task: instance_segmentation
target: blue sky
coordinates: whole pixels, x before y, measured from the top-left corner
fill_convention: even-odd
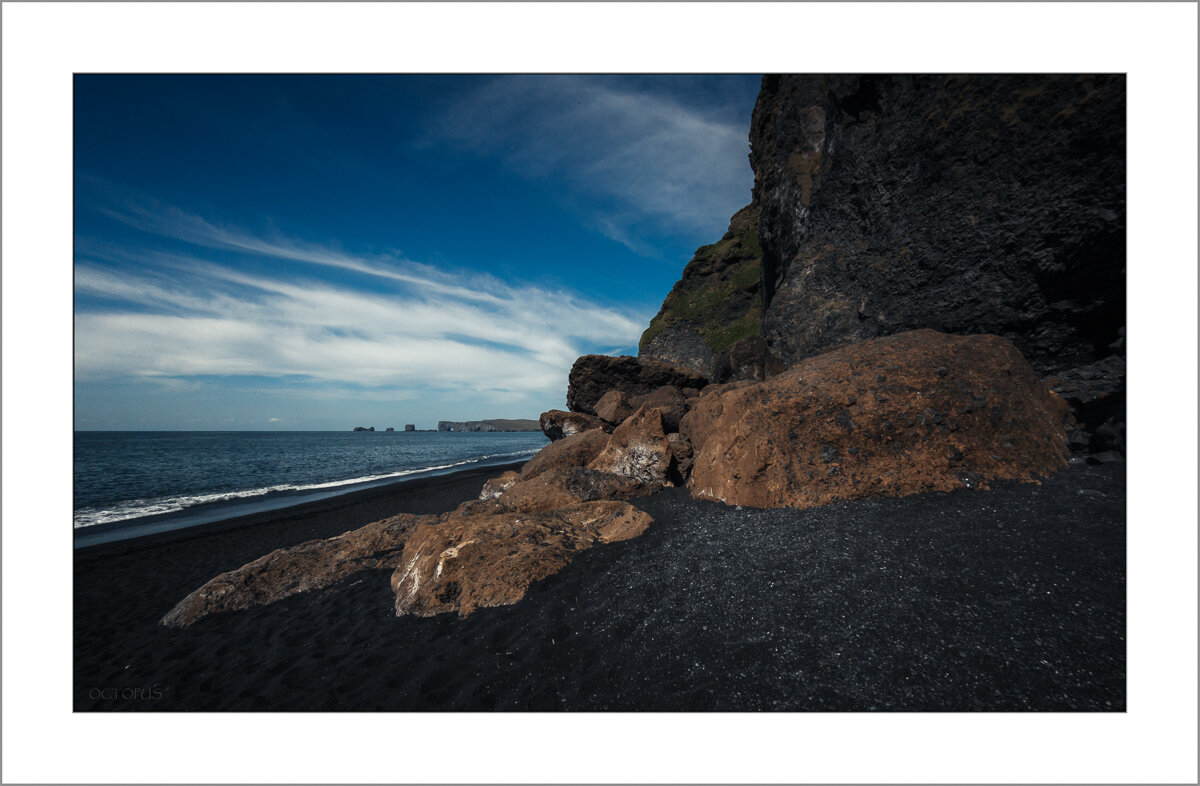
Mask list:
[[[749,120],[759,84],[758,76],[193,76],[75,76],[75,427],[81,429],[348,429],[356,425],[433,427],[437,420],[535,416],[549,408],[564,408],[568,370],[577,356],[587,353],[636,354],[637,340],[696,248],[720,238],[732,213],[750,201]]]

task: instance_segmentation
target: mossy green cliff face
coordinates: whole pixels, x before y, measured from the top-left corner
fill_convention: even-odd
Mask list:
[[[710,377],[715,360],[729,345],[741,338],[758,335],[761,318],[760,284],[762,251],[758,239],[758,209],[751,204],[735,214],[725,235],[717,243],[700,248],[685,268],[681,278],[669,293],[660,310],[641,337],[638,356],[667,361],[690,369]]]

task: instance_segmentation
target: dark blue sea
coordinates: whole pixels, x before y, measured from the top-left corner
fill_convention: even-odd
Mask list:
[[[74,521],[77,545],[81,545],[81,534],[126,530],[116,537],[174,528],[302,503],[402,479],[525,460],[549,442],[542,432],[103,432],[77,431],[74,436]],[[150,523],[164,522],[169,526],[140,527]]]

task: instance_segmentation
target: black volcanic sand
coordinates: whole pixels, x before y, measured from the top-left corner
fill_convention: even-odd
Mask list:
[[[182,631],[162,628],[157,620],[180,599],[211,577],[281,546],[340,532],[394,513],[449,510],[505,467],[389,487],[221,526],[80,550],[75,554],[75,710],[950,710],[1125,710],[1125,477],[1123,465],[1074,466],[1039,485],[1000,482],[992,489],[851,502],[806,511],[731,509],[672,489],[637,502],[656,522],[641,538],[591,549],[512,606],[478,611],[470,617],[395,618],[387,571],[358,574],[331,588],[254,609],[209,617]]]

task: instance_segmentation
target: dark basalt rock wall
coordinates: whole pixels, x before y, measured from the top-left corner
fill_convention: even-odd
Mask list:
[[[754,203],[761,211],[763,338],[787,366],[839,344],[927,327],[956,334],[992,333],[1010,339],[1041,375],[1089,364],[1106,356],[1125,320],[1125,81],[1122,75],[868,76],[766,76],[752,117],[751,160],[755,173]]]

